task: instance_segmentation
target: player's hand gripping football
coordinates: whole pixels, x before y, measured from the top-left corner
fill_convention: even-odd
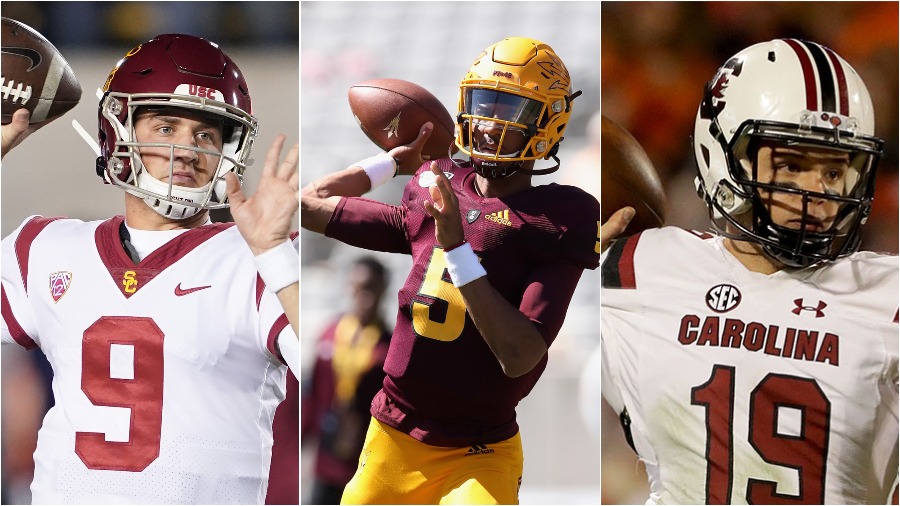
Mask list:
[[[32,133],[48,123],[49,121],[31,124],[29,123],[30,115],[29,111],[23,108],[14,112],[10,123],[2,126],[2,145],[0,145],[0,159],[12,149],[23,141]]]
[[[269,149],[256,193],[248,198],[244,195],[237,177],[234,173],[230,172],[225,175],[231,214],[240,232],[255,255],[275,247],[288,240],[293,216],[299,208],[299,174],[297,170],[299,155],[299,145],[295,144],[288,153],[283,162],[279,164],[280,154],[285,142],[286,136],[282,134],[277,137]]]
[[[422,151],[433,130],[433,124],[427,121],[420,129],[418,137],[410,144],[403,146],[399,146],[387,152],[398,162],[399,168],[398,175],[414,175],[417,170],[427,161],[422,158]]]
[[[461,243],[465,239],[461,216],[459,212],[459,203],[449,180],[438,166],[437,162],[431,162],[431,170],[437,180],[435,184],[429,188],[432,201],[424,201],[425,210],[435,219],[436,228],[434,233],[441,248],[447,248]]]
[[[635,210],[631,207],[625,207],[615,212],[605,223],[601,225],[600,232],[601,251],[605,251],[613,240],[625,231],[628,224],[635,215]]]

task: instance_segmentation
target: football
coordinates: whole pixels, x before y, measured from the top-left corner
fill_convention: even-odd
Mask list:
[[[418,85],[405,80],[384,78],[364,81],[351,86],[348,92],[349,105],[356,120],[363,131],[372,142],[385,151],[413,142],[417,137],[422,124],[431,121],[434,126],[432,132],[423,149],[422,155],[424,159],[438,159],[448,156],[448,151],[454,142],[454,121],[442,103],[430,92]]]
[[[37,31],[18,21],[3,17],[2,22],[2,36],[0,42],[2,49],[2,59],[0,63],[0,97],[2,97],[2,124],[9,124],[13,113],[20,108],[28,109],[31,113],[30,123],[38,123],[52,120],[62,115],[77,105],[81,97],[82,90],[73,70],[55,47]]]
[[[628,236],[646,229],[663,226],[665,222],[666,197],[659,176],[647,154],[635,138],[626,130],[605,116],[602,116],[601,147],[601,219],[604,223],[618,210],[626,206],[634,207],[636,213],[625,232]]]

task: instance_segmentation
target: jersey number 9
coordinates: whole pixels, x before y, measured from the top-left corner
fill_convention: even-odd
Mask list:
[[[82,390],[94,406],[105,406],[130,408],[129,440],[125,442],[106,441],[106,434],[93,432],[76,432],[75,452],[89,469],[141,472],[159,456],[162,420],[163,396],[163,333],[152,319],[141,317],[101,317],[84,331],[82,343]],[[133,378],[127,379],[111,377],[112,349],[114,344],[132,346],[134,355],[133,368]]]

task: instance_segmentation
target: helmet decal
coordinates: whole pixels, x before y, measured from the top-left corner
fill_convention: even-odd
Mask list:
[[[740,76],[742,69],[742,61],[738,59],[732,58],[721,67],[714,78],[710,82],[704,95],[701,111],[703,119],[711,119],[717,116],[725,108],[726,102],[724,93],[730,82],[731,76],[736,77]]]

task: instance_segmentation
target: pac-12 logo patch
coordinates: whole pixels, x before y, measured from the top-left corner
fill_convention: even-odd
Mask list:
[[[718,313],[722,313],[727,312],[735,308],[740,304],[742,296],[737,287],[726,284],[722,284],[713,287],[706,293],[706,302],[708,307],[712,310]]]
[[[72,278],[73,276],[71,272],[64,271],[60,271],[49,274],[49,285],[51,296],[55,302],[58,302],[67,291],[71,284]]]

